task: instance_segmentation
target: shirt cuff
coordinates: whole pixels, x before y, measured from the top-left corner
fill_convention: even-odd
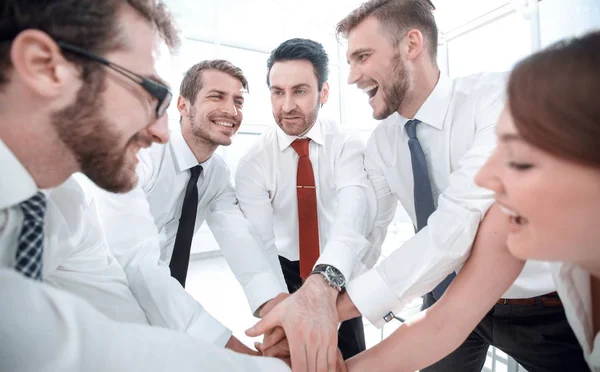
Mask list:
[[[397,297],[381,275],[377,268],[366,272],[354,280],[350,281],[346,287],[348,294],[352,301],[363,316],[368,319],[371,324],[380,329],[386,322],[383,317],[391,311],[399,311],[403,304]]]
[[[339,270],[343,274],[346,281],[350,280],[356,261],[356,254],[354,251],[344,244],[339,242],[332,242],[327,244],[324,250],[321,254],[315,265],[324,264],[332,266]]]
[[[232,336],[232,332],[206,311],[193,323],[191,327],[186,330],[186,333],[197,339],[207,342],[220,347],[224,347]]]
[[[262,274],[255,275],[251,281],[243,287],[246,294],[252,313],[255,314],[257,309],[262,305],[275,297],[282,292],[288,293],[286,289],[282,288],[281,284],[275,275],[271,273],[260,273]]]

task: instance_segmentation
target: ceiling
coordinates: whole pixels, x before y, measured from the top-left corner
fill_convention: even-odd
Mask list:
[[[276,29],[283,24],[289,27],[310,27],[317,25],[333,31],[335,24],[352,10],[361,4],[364,0],[304,0],[300,2],[296,0],[222,0],[218,1],[210,0],[166,0],[179,22],[184,32],[203,36],[210,39],[216,30],[224,27],[223,22],[229,27],[243,27],[254,20],[259,20],[261,25],[267,26],[271,23]],[[439,29],[442,34],[447,33],[478,17],[505,5],[511,1],[507,0],[432,0],[436,8],[435,14]]]

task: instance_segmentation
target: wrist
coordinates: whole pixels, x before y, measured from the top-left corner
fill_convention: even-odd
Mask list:
[[[319,274],[311,274],[305,281],[304,285],[315,290],[316,292],[320,293],[328,298],[337,299],[339,292],[328,284],[323,276]]]
[[[340,320],[341,321],[352,319],[361,315],[360,311],[358,310],[356,306],[353,302],[347,291],[342,292],[337,299],[336,306]]]

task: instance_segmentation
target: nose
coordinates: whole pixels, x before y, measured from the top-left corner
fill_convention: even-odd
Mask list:
[[[349,73],[348,77],[347,82],[349,85],[355,84],[359,79],[360,75],[358,68],[353,64],[351,64],[349,69]]]
[[[159,118],[147,127],[148,132],[152,137],[153,141],[159,143],[163,144],[168,142],[169,138],[168,121],[168,116],[166,112]]]
[[[290,95],[286,95],[283,100],[282,111],[288,113],[286,112],[290,112],[294,110],[296,106],[296,104],[292,96]]]
[[[500,155],[496,148],[483,166],[475,176],[475,183],[480,186],[491,190],[498,194],[504,193],[504,187],[501,176],[501,172],[503,168]]]
[[[238,115],[238,109],[234,101],[225,101],[225,102],[221,108],[221,111],[226,114],[232,117],[234,117]]]

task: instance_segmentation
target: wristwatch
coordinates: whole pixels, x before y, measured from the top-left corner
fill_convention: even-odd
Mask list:
[[[330,265],[320,264],[315,267],[311,273],[311,275],[316,274],[321,274],[324,278],[327,284],[333,288],[340,292],[344,289],[346,282],[344,275],[336,268]]]

